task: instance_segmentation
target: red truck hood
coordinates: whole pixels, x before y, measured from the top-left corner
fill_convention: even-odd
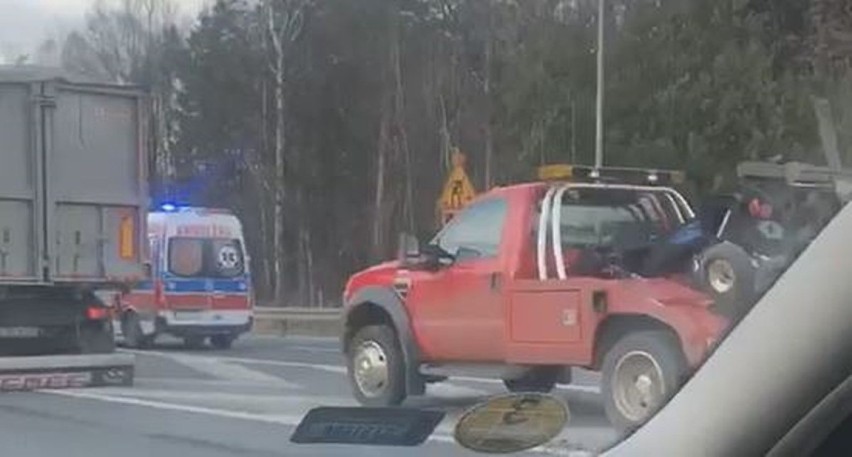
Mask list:
[[[344,303],[349,301],[353,292],[365,286],[392,286],[394,278],[399,268],[399,261],[389,261],[375,265],[360,271],[352,275],[346,285],[344,292]]]

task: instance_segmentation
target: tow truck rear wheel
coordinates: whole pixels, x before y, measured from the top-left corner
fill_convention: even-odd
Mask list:
[[[405,399],[405,371],[403,355],[395,333],[392,328],[385,325],[370,325],[359,329],[352,339],[348,347],[347,362],[347,374],[355,397],[363,406],[392,406],[400,404]]]
[[[503,383],[510,392],[528,392],[549,393],[555,386],[560,370],[558,367],[537,367],[529,370],[522,377],[513,379],[504,379]]]
[[[602,388],[605,410],[607,417],[615,428],[623,432],[630,432],[645,423],[679,388],[685,377],[687,366],[685,358],[675,338],[665,331],[644,331],[625,335],[612,346],[604,356],[602,371]]]

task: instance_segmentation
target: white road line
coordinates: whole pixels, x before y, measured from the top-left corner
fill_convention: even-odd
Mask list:
[[[176,362],[198,372],[223,380],[239,382],[253,382],[277,385],[288,388],[302,388],[298,384],[290,383],[279,377],[248,368],[241,364],[231,362],[220,358],[208,357],[199,357],[175,355],[169,357]]]
[[[342,352],[338,349],[316,347],[300,345],[292,345],[288,344],[285,349],[294,350],[292,349],[309,352],[332,353],[339,354]]]
[[[283,361],[245,358],[226,356],[217,356],[213,357],[209,356],[193,355],[182,354],[158,351],[147,351],[122,349],[122,351],[141,355],[150,355],[172,359],[181,363],[183,362],[175,359],[192,358],[197,358],[201,359],[208,358],[216,359],[222,361],[249,364],[274,366],[300,368],[308,368],[335,373],[342,374],[346,374],[346,368],[338,365],[320,364],[301,362]]]
[[[80,399],[99,401],[107,403],[120,404],[163,410],[205,415],[219,417],[260,422],[295,427],[301,422],[302,416],[262,414],[214,408],[186,405],[118,396],[113,396],[74,390],[42,390],[43,393]],[[548,447],[540,447],[532,450],[537,452],[546,454],[573,457],[586,457],[588,453]],[[431,441],[445,443],[455,443],[453,436],[445,431],[448,429],[444,426],[440,432],[434,434],[427,439]]]
[[[570,384],[571,385],[557,385],[555,389],[577,392],[595,394],[600,394],[601,390],[598,386]],[[466,376],[453,376],[449,378],[452,381],[460,381],[477,383],[494,384],[504,385],[501,379],[486,378]]]
[[[235,388],[239,387],[256,388],[262,388],[268,390],[286,390],[282,382],[272,386],[267,382],[241,381],[232,381],[216,379],[176,378],[153,377],[141,376],[134,376],[134,386],[146,388],[149,386],[174,386],[183,388],[190,387],[208,386],[222,388]]]
[[[427,395],[445,398],[458,398],[481,397],[487,396],[491,393],[480,389],[476,389],[447,382],[445,383],[441,383],[431,384],[427,386]]]
[[[300,368],[309,368],[333,373],[342,374],[346,374],[346,367],[338,365],[321,364],[302,362],[285,361],[258,359],[226,356],[214,356],[190,355],[182,353],[175,353],[159,351],[145,351],[124,349],[121,351],[142,355],[149,355],[169,358],[173,359],[194,358],[213,358],[223,361],[247,364]],[[558,385],[557,389],[571,392],[575,392],[591,394],[601,394],[599,386],[571,384],[572,385]],[[498,379],[467,376],[452,376],[450,380],[490,384],[498,384],[502,385],[502,380]]]

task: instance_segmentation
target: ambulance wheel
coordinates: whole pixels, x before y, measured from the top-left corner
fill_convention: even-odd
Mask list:
[[[405,379],[405,366],[402,351],[393,329],[385,325],[370,325],[362,328],[355,334],[350,343],[347,358],[347,373],[355,397],[362,405],[376,407],[400,405],[406,396]]]
[[[236,335],[215,335],[210,338],[210,342],[213,347],[217,349],[230,349],[233,343],[236,339]]]
[[[204,347],[205,337],[201,336],[189,336],[183,338],[184,346],[191,349],[200,349]]]
[[[142,329],[139,317],[135,312],[128,312],[123,317],[121,324],[124,337],[124,345],[129,348],[141,348],[139,349],[149,348],[153,342],[152,336],[146,335]]]

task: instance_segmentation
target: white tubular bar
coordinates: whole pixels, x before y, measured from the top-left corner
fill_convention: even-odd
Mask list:
[[[679,223],[683,223],[686,222],[687,218],[683,213],[683,210],[681,206],[670,193],[663,193],[663,195],[676,211]]]
[[[678,192],[674,189],[666,187],[661,189],[666,192],[665,196],[666,195],[673,197],[679,204],[680,209],[684,212],[684,221],[690,220],[694,218],[695,214],[693,209],[685,198]]]
[[[547,221],[550,211],[553,195],[556,189],[551,187],[546,193],[542,203],[541,211],[539,216],[537,238],[537,255],[538,273],[539,279],[543,281],[548,279],[548,274],[546,262],[546,243]]]
[[[671,196],[678,204],[679,210],[683,212],[684,220],[688,220],[695,217],[694,211],[685,198],[677,191],[671,187],[653,186],[648,186],[624,184],[587,183],[586,183],[573,183],[568,187],[582,189],[608,189],[631,190],[642,191],[652,193],[660,193]]]
[[[552,249],[558,277],[561,281],[567,279],[566,269],[565,267],[561,239],[561,219],[562,199],[564,194],[571,186],[567,185],[560,188],[553,198],[552,207],[552,211],[553,215],[552,220]]]
[[[717,230],[716,236],[717,238],[721,238],[728,224],[732,212],[730,209],[726,210],[725,214],[721,223]]]

